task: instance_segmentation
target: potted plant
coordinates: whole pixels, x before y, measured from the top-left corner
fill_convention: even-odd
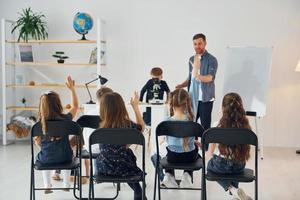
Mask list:
[[[33,12],[30,7],[26,9],[21,13],[19,13],[19,18],[16,22],[16,23],[11,32],[12,34],[17,28],[19,29],[19,33],[18,42],[22,39],[23,41],[28,42],[28,39],[31,38],[35,40],[39,40],[48,38],[47,25],[45,21],[44,22],[45,16],[42,14]]]
[[[54,55],[51,55],[56,58],[60,58],[56,61],[59,63],[64,63],[64,60],[70,58],[67,56],[65,56],[63,51],[57,51],[57,53],[56,51]]]

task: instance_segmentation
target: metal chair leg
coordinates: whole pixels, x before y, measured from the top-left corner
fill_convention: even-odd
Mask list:
[[[79,170],[78,176],[79,174],[78,179],[79,180],[78,182],[79,186],[78,184],[79,194],[79,199],[81,200],[82,198],[82,181],[81,177],[82,177],[81,171],[81,167],[79,167],[78,172]]]
[[[73,191],[73,195],[76,199],[80,199],[79,198],[76,194],[76,188],[77,176],[75,171],[74,178]]]
[[[206,200],[207,199],[206,192],[206,181],[205,176],[202,172],[202,185],[201,198],[202,200]]]
[[[92,180],[92,189],[91,187],[92,191],[92,199],[94,200],[95,196],[94,191],[94,182]]]
[[[32,180],[33,184],[32,183],[33,187],[32,185],[33,195],[33,200],[35,200],[35,175],[34,170],[33,168],[32,178],[33,176]]]
[[[32,200],[33,194],[33,177],[32,172],[33,174],[32,169],[33,169],[31,164],[31,170],[30,168],[31,173],[30,178],[30,200]]]
[[[157,177],[157,170],[158,170],[156,165],[155,170],[155,175],[154,188],[153,200],[157,199],[156,198],[156,193],[157,187],[156,187],[158,175]]]
[[[158,185],[158,199],[161,200],[161,191],[160,184],[161,184],[160,181],[159,174],[157,171]]]
[[[255,182],[255,200],[258,200],[258,184],[256,179]]]
[[[143,183],[143,189],[142,187],[143,191],[142,196],[143,194],[142,199],[145,200],[146,200],[146,190],[145,177],[144,177],[143,181],[142,185]]]

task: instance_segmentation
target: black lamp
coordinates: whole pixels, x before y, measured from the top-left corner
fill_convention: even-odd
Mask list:
[[[90,91],[88,87],[89,84],[94,82],[98,80],[100,80],[100,84],[101,86],[105,84],[105,83],[109,80],[105,78],[99,75],[97,75],[99,76],[95,79],[89,82],[85,83],[85,85],[87,89],[90,99],[90,101],[86,103],[89,104],[95,104],[95,102],[93,102],[92,97]]]

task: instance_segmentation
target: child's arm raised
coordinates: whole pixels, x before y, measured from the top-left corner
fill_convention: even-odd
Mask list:
[[[136,119],[136,123],[142,126],[142,131],[141,131],[142,133],[145,127],[145,124],[138,106],[139,104],[139,97],[138,92],[134,92],[134,96],[132,97],[130,102],[135,114]]]
[[[71,108],[69,112],[70,113],[71,113],[73,119],[75,117],[78,109],[78,100],[74,85],[74,81],[72,79],[70,75],[69,77],[68,75],[66,84],[67,88],[71,91]]]

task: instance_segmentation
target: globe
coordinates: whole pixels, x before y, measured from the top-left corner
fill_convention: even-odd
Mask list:
[[[78,33],[82,35],[82,39],[80,40],[86,40],[85,36],[88,32],[88,31],[92,29],[93,25],[93,20],[91,16],[90,15],[86,13],[78,12],[74,17],[73,23],[73,27],[77,33]]]

